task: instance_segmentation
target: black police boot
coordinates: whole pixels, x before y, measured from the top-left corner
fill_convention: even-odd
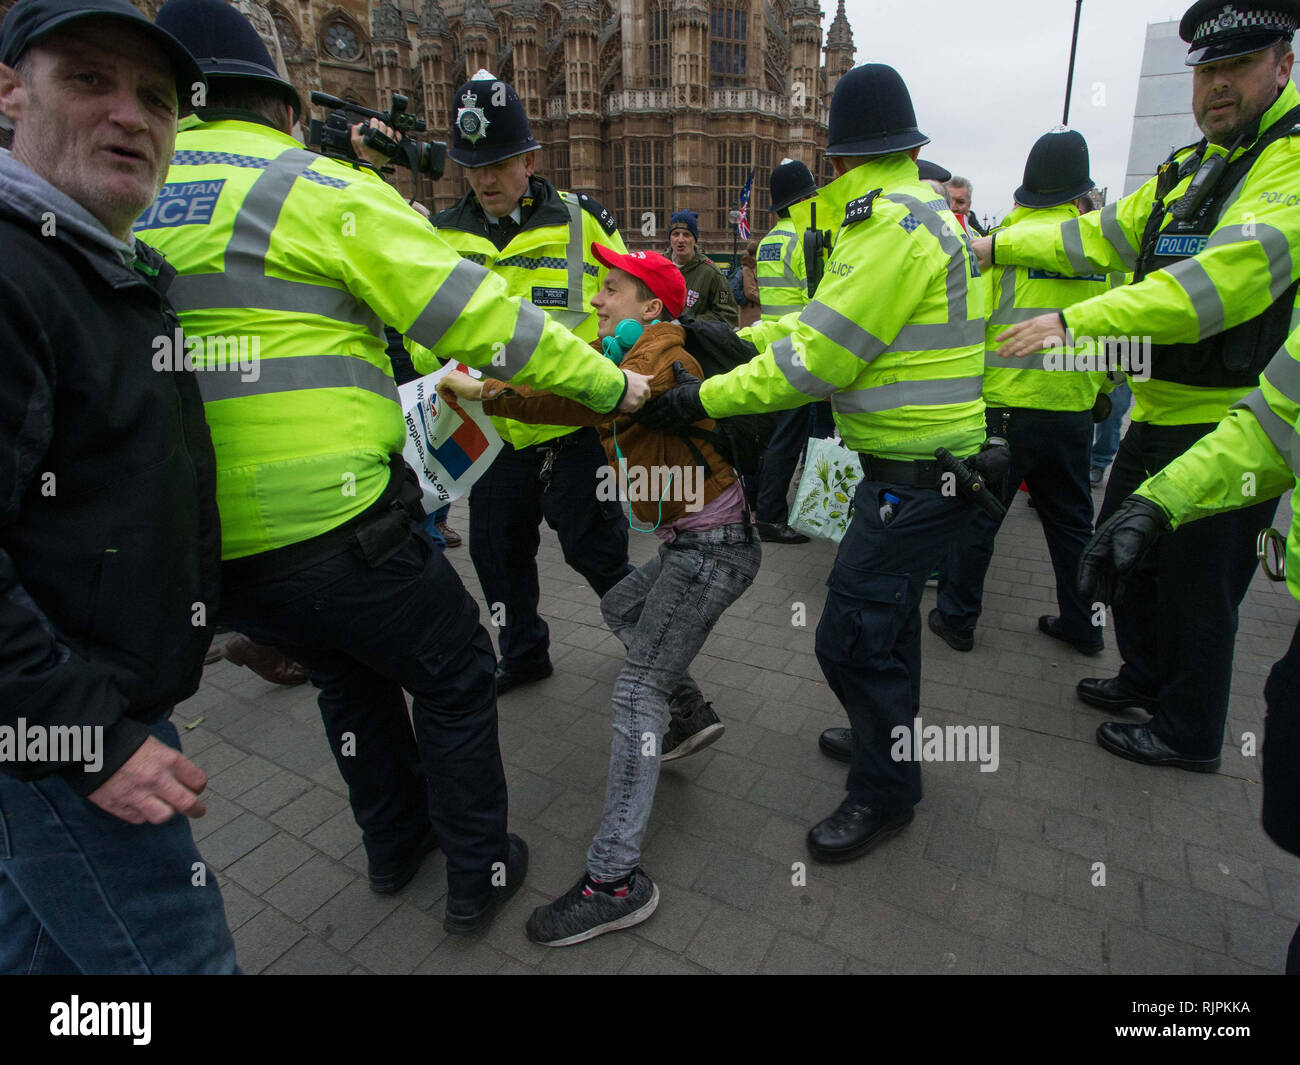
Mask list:
[[[508,837],[508,849],[505,864],[505,883],[492,887],[488,895],[475,899],[456,899],[448,896],[445,910],[444,931],[454,935],[466,935],[479,931],[489,923],[495,911],[518,891],[525,878],[529,863],[529,851],[526,843],[518,836],[512,833]]]
[[[901,813],[884,813],[846,798],[832,815],[813,827],[807,834],[807,845],[813,857],[822,862],[848,861],[862,855],[901,830],[915,818],[912,807]]]
[[[498,664],[495,675],[497,695],[501,695],[510,690],[521,685],[535,682],[547,678],[553,674],[553,665],[548,659],[539,665],[523,668],[508,669],[502,664]]]
[[[931,610],[928,616],[928,626],[935,634],[940,636],[952,649],[962,652],[968,652],[972,650],[974,641],[973,637],[974,629],[962,630],[953,629],[946,624],[940,611],[936,608]]]
[[[1140,708],[1155,714],[1159,707],[1158,697],[1141,693],[1132,688],[1119,677],[1113,678],[1085,678],[1079,681],[1076,687],[1077,694],[1083,702],[1107,711]]]
[[[413,878],[426,856],[438,847],[439,842],[435,832],[431,826],[414,847],[403,857],[393,862],[378,866],[368,864],[368,877],[371,890],[379,894],[393,894],[400,890]]]
[[[1092,655],[1099,654],[1104,648],[1104,641],[1099,635],[1092,639],[1084,640],[1078,639],[1069,635],[1063,630],[1060,617],[1044,615],[1039,617],[1038,622],[1039,631],[1055,639],[1070,645],[1083,654]]]
[[[1096,736],[1098,744],[1107,751],[1120,757],[1150,766],[1171,766],[1195,772],[1208,773],[1216,772],[1220,765],[1220,757],[1200,758],[1186,756],[1175,750],[1153,733],[1147,723],[1106,722],[1099,726]]]
[[[853,737],[852,728],[828,728],[822,732],[819,738],[819,748],[826,755],[838,761],[845,763],[852,763]]]
[[[809,542],[810,538],[798,532],[785,523],[769,523],[760,521],[756,523],[761,542],[771,542],[791,544],[801,544]]]

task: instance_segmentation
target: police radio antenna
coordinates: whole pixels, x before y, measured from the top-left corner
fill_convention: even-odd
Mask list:
[[[1082,0],[1076,0],[1070,56],[1067,77],[1067,81],[1062,125],[1069,125],[1069,115],[1078,39]]]

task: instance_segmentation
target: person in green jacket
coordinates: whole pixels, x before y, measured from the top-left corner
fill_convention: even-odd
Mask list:
[[[1146,376],[1131,375],[1134,410],[1107,487],[1100,518],[1103,523],[1141,482],[1207,435],[1235,404],[1258,386],[1260,372],[1288,335],[1300,269],[1300,94],[1290,79],[1294,58],[1290,41],[1300,21],[1299,0],[1266,0],[1246,19],[1229,3],[1201,0],[1185,13],[1178,31],[1192,45],[1186,62],[1193,67],[1193,106],[1204,140],[1177,151],[1141,189],[1096,212],[1052,226],[1018,224],[974,244],[982,263],[1010,264],[1064,273],[1133,271],[1132,283],[1014,326],[1001,337],[1000,355],[1015,359],[1043,349],[1052,339],[1126,337],[1152,345]],[[1155,713],[1150,723],[1127,722],[1097,731],[1097,743],[1112,754],[1148,765],[1172,765],[1198,772],[1217,772],[1228,706],[1238,607],[1251,580],[1254,538],[1271,520],[1277,503],[1269,500],[1180,529],[1130,577],[1136,591],[1113,609],[1115,638],[1124,663],[1116,678],[1083,678],[1076,688],[1081,701],[1106,711],[1142,707]]]
[[[673,214],[670,224],[670,240],[671,258],[681,271],[687,283],[687,301],[684,316],[700,320],[720,321],[734,329],[738,324],[739,310],[730,286],[725,276],[699,248],[698,212],[680,210]]]
[[[1160,550],[1173,530],[1292,491],[1292,522],[1285,547],[1284,578],[1292,595],[1300,602],[1300,527],[1293,516],[1300,513],[1300,331],[1295,330],[1265,369],[1258,388],[1238,402],[1216,429],[1139,486],[1094,537],[1083,555],[1079,578],[1081,595],[1106,601],[1114,597],[1147,551]],[[1262,824],[1271,839],[1292,854],[1300,855],[1300,627],[1299,623],[1286,655],[1274,665],[1264,689],[1266,713],[1262,771],[1263,795]],[[1287,974],[1300,974],[1300,927],[1291,941],[1286,967]],[[1263,558],[1278,541],[1260,543]],[[1276,567],[1265,567],[1270,577],[1279,579]]]

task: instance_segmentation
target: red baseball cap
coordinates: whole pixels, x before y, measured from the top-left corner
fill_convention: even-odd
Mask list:
[[[644,282],[656,298],[660,299],[668,313],[674,318],[679,317],[685,308],[687,291],[685,279],[679,268],[670,260],[656,252],[639,252],[620,254],[605,246],[593,242],[591,249],[593,256],[606,267],[619,269],[628,273]]]

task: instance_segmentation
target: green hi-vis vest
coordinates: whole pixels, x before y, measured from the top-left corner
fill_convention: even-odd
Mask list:
[[[1091,341],[1068,348],[1058,347],[1019,358],[999,357],[997,337],[1014,325],[1056,311],[1109,290],[1109,278],[1098,274],[1071,276],[1035,268],[994,266],[984,274],[989,315],[986,339],[984,398],[989,407],[1015,407],[1057,411],[1081,411],[1091,409],[1104,382],[1108,349]],[[1029,224],[1059,224],[1080,215],[1073,203],[1038,210],[1017,205],[1005,218],[1004,227],[1023,221]]]
[[[502,281],[456,255],[392,187],[370,172],[308,151],[291,137],[254,122],[183,122],[165,187],[135,225],[136,235],[163,252],[179,274],[167,291],[186,331],[183,346],[195,365],[217,459],[223,559],[240,558],[310,539],[345,523],[379,498],[389,480],[388,456],[403,448],[405,428],[386,348],[385,323],[421,344],[503,377],[558,392],[603,412],[614,408],[626,385],[622,372],[533,307],[509,296]],[[154,361],[170,354],[176,340],[161,337]]]
[[[479,231],[481,215],[471,191],[461,202],[434,218],[436,232],[465,258],[486,268],[505,282],[510,294],[529,300],[589,344],[597,338],[598,322],[590,300],[600,289],[608,270],[591,256],[591,243],[599,243],[621,254],[627,252],[611,214],[589,197],[556,191],[549,183],[534,178],[529,190],[535,197],[529,218],[501,251]],[[574,427],[529,424],[502,417],[491,418],[503,439],[518,449],[576,432]]]
[[[1076,336],[1144,336],[1155,345],[1196,344],[1265,314],[1300,276],[1300,137],[1284,136],[1265,147],[1242,180],[1220,188],[1222,208],[1214,225],[1196,235],[1169,235],[1172,213],[1164,217],[1154,251],[1159,255],[1177,253],[1186,257],[1133,283],[1074,305],[1065,314],[1066,324]],[[1160,179],[1158,174],[1136,191],[1104,208],[1056,226],[1020,225],[998,233],[994,247],[994,261],[1075,274],[1134,271]],[[1253,386],[1206,387],[1132,374],[1133,420],[1160,425],[1217,423]],[[1258,133],[1263,134],[1300,103],[1296,84],[1288,82],[1278,99],[1259,120]],[[1186,170],[1161,202],[1172,206],[1180,201],[1194,179],[1196,147],[1179,151],[1176,161]],[[1205,157],[1226,156],[1228,148],[1208,144]],[[1239,149],[1234,159],[1248,152],[1249,146]]]
[[[1292,488],[1292,515],[1300,514],[1300,328],[1295,329],[1264,371],[1258,388],[1243,398],[1216,428],[1136,490],[1159,504],[1169,513],[1174,525],[1273,498]],[[1287,584],[1292,594],[1300,601],[1300,522],[1293,518],[1287,539],[1286,558]]]
[[[793,312],[801,311],[808,301],[806,276],[802,243],[802,229],[798,228],[790,216],[780,219],[775,227],[760,242],[756,255],[756,277],[760,293],[762,321],[771,321]]]
[[[788,409],[829,397],[844,444],[856,451],[901,459],[931,459],[940,445],[962,458],[976,452],[984,439],[983,371],[985,326],[983,289],[969,243],[943,200],[919,180],[916,164],[903,153],[866,160],[819,192],[818,226],[839,220],[838,234],[817,294],[802,311],[773,322],[761,322],[739,333],[759,347],[759,356],[729,373],[704,381],[699,397],[711,418],[751,411]]]

